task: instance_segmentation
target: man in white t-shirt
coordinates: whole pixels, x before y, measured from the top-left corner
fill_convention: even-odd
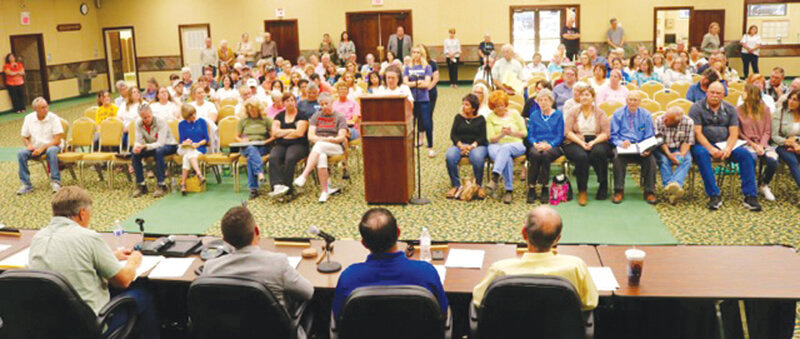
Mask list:
[[[518,60],[514,59],[514,47],[510,44],[504,44],[501,49],[503,57],[494,62],[491,73],[493,82],[500,89],[502,89],[511,94],[515,92],[513,88],[507,84],[503,82],[508,73],[513,74],[519,82],[527,80],[524,74],[522,65]]]
[[[38,96],[32,103],[35,112],[29,114],[25,117],[21,132],[22,141],[26,147],[18,152],[19,176],[22,185],[16,193],[22,195],[33,191],[28,164],[29,159],[37,159],[45,155],[50,171],[52,193],[57,192],[60,187],[60,173],[58,167],[58,154],[60,150],[61,140],[65,133],[59,117],[48,110],[49,106],[46,100]]]

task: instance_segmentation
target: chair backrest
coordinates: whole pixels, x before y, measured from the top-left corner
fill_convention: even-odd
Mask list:
[[[642,99],[639,106],[647,110],[652,113],[655,112],[661,111],[661,105],[656,101],[648,99]]]
[[[75,147],[91,147],[93,143],[94,138],[94,134],[97,126],[94,120],[86,117],[82,117],[74,121],[72,125],[72,135],[70,140],[70,146]]]
[[[607,101],[600,104],[599,108],[606,113],[608,117],[611,117],[616,110],[625,105],[620,102],[614,101]]]
[[[170,119],[172,120],[168,120],[168,123],[175,141],[179,143],[180,142],[179,129],[179,125],[180,121],[178,120]]]
[[[224,276],[217,277],[209,276],[201,276],[190,285],[188,293],[188,311],[190,319],[190,331],[193,338],[257,338],[261,337],[278,338],[297,338],[297,329],[293,326],[290,316],[264,283],[242,277]]]
[[[228,105],[226,106],[222,106],[222,107],[219,111],[217,119],[220,121],[226,117],[235,115],[235,106],[232,106]]]
[[[636,84],[632,82],[629,82],[624,85],[629,91],[639,90],[637,89],[639,89]]]
[[[702,77],[702,75],[698,74],[694,74],[696,75],[692,75],[692,84],[698,82],[699,82],[699,81]]]
[[[514,101],[509,101],[509,106],[507,106],[511,109],[513,109],[519,112],[522,112],[523,108],[523,106]]]
[[[736,107],[738,103],[738,101],[742,94],[742,91],[740,91],[732,87],[728,89],[728,95],[723,99],[727,102]]]
[[[675,82],[670,85],[670,89],[678,92],[681,96],[685,96],[691,84],[686,82]]]
[[[219,130],[220,148],[228,148],[230,144],[235,142],[235,136],[237,132],[237,127],[239,122],[239,118],[234,116],[228,116],[220,121],[218,126]]]
[[[636,93],[640,99],[640,100],[651,99],[652,99],[649,94],[639,89],[634,89],[636,90],[630,90],[630,92]]]
[[[371,286],[358,288],[352,292],[345,302],[337,320],[338,333],[340,338],[378,338],[382,337],[401,338],[443,338],[445,333],[445,325],[446,315],[441,313],[441,308],[436,298],[426,289],[420,286],[395,285],[391,286]]]
[[[684,99],[680,98],[682,99],[676,99],[670,102],[665,108],[667,110],[672,107],[677,106],[681,107],[683,109],[685,114],[688,114],[690,109],[693,104],[691,101]]]
[[[562,78],[563,73],[561,72],[553,72],[550,77],[551,84],[552,83],[556,83],[554,82]]]
[[[525,100],[522,94],[520,93],[516,93],[515,95],[511,96],[509,96],[509,102],[513,102],[519,104],[521,107],[524,106],[525,102]]]
[[[234,106],[235,107],[238,103],[239,102],[238,99],[234,98],[227,98],[220,101],[220,107],[230,106]]]
[[[367,92],[368,88],[367,83],[364,81],[359,81],[355,83],[357,84],[356,85],[361,88],[363,92]]]
[[[118,118],[114,117],[110,117],[101,122],[100,127],[100,136],[99,145],[102,147],[106,146],[111,147],[121,147],[121,145],[124,127],[122,120]]]
[[[739,91],[743,91],[746,83],[744,81],[738,80],[739,81],[734,81],[729,83],[728,86],[729,92],[730,90],[731,89],[735,89]]]
[[[584,76],[579,79],[580,82],[584,82],[584,83],[588,84],[589,82],[592,77],[588,76]]]
[[[546,80],[546,76],[543,74],[539,73],[535,73],[527,82],[528,85],[535,85],[538,81],[542,80]]]
[[[61,147],[65,145],[65,141],[68,140],[69,136],[69,126],[70,128],[69,122],[65,119],[60,117],[60,121],[62,126],[62,143]]]
[[[664,89],[659,91],[654,94],[652,99],[659,103],[663,109],[668,103],[676,99],[682,98],[682,94],[672,89]]]
[[[63,275],[49,271],[19,270],[11,270],[0,275],[0,338],[100,338],[101,330],[97,324],[97,317],[87,303],[85,303]]]
[[[96,118],[96,113],[98,109],[98,107],[96,106],[91,106],[84,111],[84,116],[93,120],[97,119]]]
[[[579,297],[573,285],[565,279],[558,276],[526,275],[502,276],[494,280],[487,289],[478,314],[478,332],[480,338],[560,338],[569,339],[585,338],[586,330]]]
[[[665,89],[664,85],[659,82],[653,81],[649,81],[644,84],[642,84],[641,89],[643,91],[648,94],[648,95],[651,99],[654,98],[654,94],[659,91]]]

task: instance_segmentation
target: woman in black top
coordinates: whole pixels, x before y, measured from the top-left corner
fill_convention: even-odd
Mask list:
[[[458,165],[462,157],[468,157],[472,166],[477,185],[481,186],[485,161],[487,154],[487,146],[488,144],[485,118],[477,113],[480,103],[476,95],[470,93],[463,98],[462,103],[461,112],[455,116],[454,122],[451,131],[451,139],[454,145],[449,147],[446,153],[446,163],[451,183],[451,188],[447,193],[447,198],[453,199],[461,185],[459,174]],[[481,198],[485,197],[485,192],[482,186],[476,195]]]
[[[284,111],[275,116],[271,131],[271,135],[276,138],[275,143],[270,152],[269,165],[269,176],[272,189],[269,197],[277,197],[293,193],[292,186],[293,175],[297,163],[308,155],[309,149],[307,136],[308,122],[307,118],[298,112],[296,104],[296,99],[292,93],[286,91],[282,98],[285,107]]]

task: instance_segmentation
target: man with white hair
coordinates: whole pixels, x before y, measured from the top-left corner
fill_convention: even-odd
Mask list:
[[[128,95],[128,88],[127,83],[123,80],[118,80],[115,85],[116,88],[118,93],[120,93],[120,96],[115,99],[115,105],[118,107],[122,107],[122,105],[126,102]]]
[[[515,93],[514,89],[502,82],[507,77],[514,76],[520,81],[524,81],[525,77],[522,64],[518,60],[514,58],[514,47],[510,44],[504,44],[501,49],[503,57],[495,61],[494,65],[491,70],[492,79],[496,87],[505,91],[512,95]]]
[[[598,65],[596,64],[601,64],[605,65],[607,69],[610,67],[608,63],[607,59],[602,56],[598,55],[596,48],[594,46],[590,46],[587,50],[587,53],[593,66]]]
[[[184,92],[191,92],[192,85],[194,85],[192,72],[190,68],[188,67],[183,67],[181,70],[181,80],[183,83],[184,88]]]
[[[629,150],[633,145],[655,136],[651,113],[643,108],[639,107],[641,98],[636,91],[631,91],[627,98],[627,104],[614,112],[610,122],[611,126],[611,143],[615,145],[617,149],[615,153],[613,169],[614,174],[614,195],[611,201],[616,204],[622,203],[627,166],[629,162],[641,163],[641,173],[644,183],[644,197],[647,203],[656,205],[657,201],[655,194],[655,173],[656,163],[651,151],[628,153],[621,153],[621,150]]]
[[[51,187],[54,194],[60,187],[60,174],[58,166],[58,154],[60,150],[59,146],[64,135],[64,131],[59,117],[48,110],[49,106],[46,100],[42,97],[38,97],[31,102],[35,112],[29,114],[25,117],[21,131],[21,135],[25,148],[18,152],[19,176],[22,185],[16,193],[22,195],[33,191],[28,164],[29,159],[37,159],[43,156],[47,158],[51,181]]]
[[[205,39],[205,47],[201,50],[200,55],[200,62],[203,68],[210,67],[212,70],[212,75],[216,77],[217,67],[219,60],[217,52],[213,47],[211,37]]]
[[[143,160],[148,157],[154,157],[156,165],[156,171],[157,185],[153,195],[155,199],[164,196],[169,190],[166,185],[165,179],[166,163],[166,157],[177,152],[177,143],[176,139],[172,134],[169,124],[165,119],[153,116],[151,108],[146,103],[139,108],[139,117],[135,122],[135,138],[132,150],[132,162],[136,179],[136,190],[133,192],[132,197],[139,197],[148,193],[144,178]]]
[[[655,133],[665,141],[654,153],[659,166],[663,185],[666,189],[667,195],[672,204],[683,195],[683,186],[687,175],[692,165],[692,160],[690,149],[695,142],[694,133],[694,122],[687,116],[682,108],[678,106],[673,106],[662,116],[655,119],[654,124]]]
[[[261,59],[271,59],[275,62],[275,58],[279,55],[278,52],[277,43],[271,39],[271,35],[270,32],[264,32],[264,40],[260,47],[259,55]]]

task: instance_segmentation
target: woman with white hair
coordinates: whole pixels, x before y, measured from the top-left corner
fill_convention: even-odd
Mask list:
[[[270,118],[274,119],[277,115],[285,110],[282,99],[283,93],[274,90],[269,93],[272,99],[272,105],[268,106],[266,110],[266,115]]]
[[[554,97],[552,92],[546,88],[539,91],[536,96],[536,100],[540,108],[539,114],[530,114],[527,129],[527,139],[531,147],[527,150],[528,168],[528,186],[527,203],[534,203],[537,197],[535,187],[537,183],[541,186],[541,193],[538,200],[545,205],[550,197],[548,186],[550,178],[550,164],[564,154],[560,148],[564,138],[564,120],[562,112],[553,108]]]
[[[190,90],[194,84],[194,83],[192,79],[192,72],[190,68],[188,67],[183,67],[181,70],[181,81],[183,82],[184,90],[185,92]]]
[[[488,104],[488,100],[490,92],[487,86],[482,82],[478,82],[473,85],[472,89],[472,93],[476,95],[479,100],[480,104],[479,109],[478,107],[477,113],[485,118],[492,112]]]

